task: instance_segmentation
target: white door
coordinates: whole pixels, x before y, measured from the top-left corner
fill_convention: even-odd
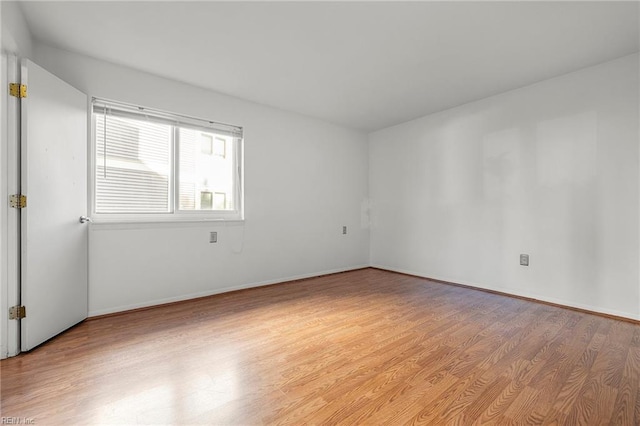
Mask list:
[[[21,320],[21,351],[27,351],[81,321],[87,317],[88,307],[87,293],[88,289],[88,225],[80,222],[79,217],[87,213],[87,96],[30,61],[24,61],[22,68],[22,83],[27,85],[27,97],[22,100],[21,115],[21,193],[27,197],[27,206],[21,210],[21,303],[26,309],[26,317]]]

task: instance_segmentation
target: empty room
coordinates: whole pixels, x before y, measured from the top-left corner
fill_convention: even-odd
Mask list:
[[[331,425],[457,424],[640,425],[640,3],[633,1],[285,1],[0,1],[3,87],[0,104],[0,424],[43,425]]]

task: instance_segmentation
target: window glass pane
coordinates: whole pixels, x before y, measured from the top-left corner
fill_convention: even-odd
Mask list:
[[[205,135],[207,134],[201,136],[201,153],[208,155],[212,155],[213,153],[213,135]]]
[[[214,209],[219,210],[225,210],[226,208],[227,198],[227,194],[225,193],[216,192],[214,195],[213,201]]]
[[[226,139],[221,137],[215,137],[214,141],[213,142],[213,154],[223,158],[227,157],[226,156]]]
[[[168,125],[106,115],[106,124],[104,114],[96,114],[96,169],[96,213],[148,213],[171,212],[170,190],[172,127]]]
[[[201,191],[200,194],[200,208],[203,210],[211,210],[213,207],[213,196],[212,192],[208,191]]]
[[[179,128],[179,210],[234,210],[233,200],[235,176],[234,167],[233,137],[186,128]]]

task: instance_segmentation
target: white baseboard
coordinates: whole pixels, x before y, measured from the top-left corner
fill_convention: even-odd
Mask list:
[[[368,268],[369,264],[365,264],[330,270],[320,271],[311,273],[274,279],[214,289],[208,291],[188,294],[172,297],[160,299],[155,299],[150,301],[97,310],[90,310],[88,316],[91,317],[110,314],[176,302],[214,295],[234,291],[282,283],[337,273],[350,271],[359,269]]]
[[[508,288],[489,286],[473,282],[456,280],[445,277],[431,276],[427,276],[422,273],[410,270],[400,268],[396,268],[378,264],[369,265],[374,268],[411,275],[423,278],[447,282],[454,284],[459,284],[480,289],[495,291],[502,293],[555,304],[602,314],[620,317],[638,321],[640,320],[640,314],[636,314],[599,307],[551,297],[545,296],[531,292],[522,291],[518,291]]]

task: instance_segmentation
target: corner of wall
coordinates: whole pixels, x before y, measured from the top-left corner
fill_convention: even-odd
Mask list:
[[[20,5],[18,1],[0,1],[1,40],[2,52],[8,54],[12,54],[21,57],[31,58],[33,54],[33,40],[25,18]]]

